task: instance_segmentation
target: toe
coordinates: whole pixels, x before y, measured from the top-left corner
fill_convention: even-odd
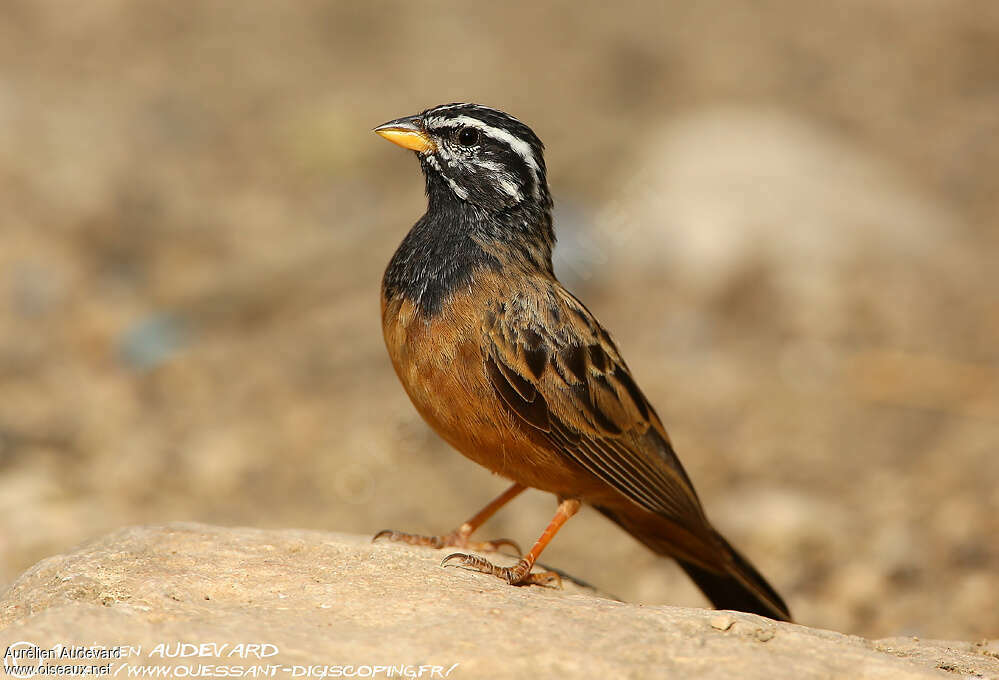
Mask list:
[[[514,585],[535,585],[557,589],[562,589],[562,578],[558,573],[550,571],[531,573],[526,574],[523,579]]]
[[[474,555],[462,553],[453,553],[444,558],[441,563],[442,568],[450,566],[465,568],[486,573],[490,573],[496,568],[491,563],[484,559]]]

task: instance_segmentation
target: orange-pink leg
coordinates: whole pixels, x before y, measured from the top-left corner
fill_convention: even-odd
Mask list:
[[[513,585],[525,585],[532,584],[547,585],[553,583],[561,584],[561,577],[555,572],[542,572],[532,575],[533,566],[545,548],[565,523],[579,510],[580,501],[573,499],[561,501],[552,520],[529,552],[512,567],[499,567],[478,556],[460,553],[451,554],[442,561],[442,566],[456,566],[493,575],[504,580]]]
[[[465,522],[457,529],[445,535],[427,536],[411,534],[390,530],[382,530],[374,536],[372,542],[384,537],[391,541],[435,548],[456,547],[485,552],[498,550],[504,546],[511,546],[519,555],[521,551],[518,545],[510,539],[502,539],[480,542],[469,542],[470,535],[475,531],[505,505],[527,488],[518,483],[514,484],[492,501],[473,517]]]

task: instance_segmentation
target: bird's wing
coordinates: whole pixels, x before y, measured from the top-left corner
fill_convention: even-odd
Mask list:
[[[537,295],[493,302],[484,319],[486,373],[501,400],[527,427],[535,429],[554,451],[567,456],[641,507],[689,526],[704,526],[704,514],[692,486],[672,448],[661,421],[636,384],[612,339],[583,304],[557,283]]]

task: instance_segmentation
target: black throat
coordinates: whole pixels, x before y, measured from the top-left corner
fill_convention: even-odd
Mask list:
[[[401,296],[410,301],[429,317],[439,313],[445,300],[456,287],[469,285],[476,271],[486,268],[497,269],[501,266],[496,257],[488,253],[472,239],[460,216],[451,212],[429,211],[412,228],[395,253],[388,266],[383,281],[383,294],[388,300]]]
[[[551,254],[554,243],[550,199],[540,203],[525,203],[505,211],[489,211],[457,198],[441,177],[429,171],[427,177],[428,208],[426,214],[414,225],[392,257],[383,279],[383,295],[389,300],[402,297],[410,301],[428,318],[437,315],[453,291],[470,285],[476,273],[486,270],[497,270],[515,263],[552,275]]]

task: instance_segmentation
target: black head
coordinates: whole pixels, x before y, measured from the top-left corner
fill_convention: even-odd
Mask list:
[[[551,207],[551,197],[548,189],[542,142],[530,128],[510,115],[498,110],[470,103],[456,103],[434,107],[418,115],[394,120],[375,128],[375,132],[395,143],[417,152],[427,180],[427,190],[432,200],[450,200],[471,204],[487,212],[503,212],[523,208],[548,212]]]
[[[413,302],[427,315],[437,314],[453,291],[469,286],[478,272],[517,266],[552,275],[551,254],[555,241],[551,213],[552,203],[547,184],[542,142],[529,127],[504,112],[473,104],[449,104],[428,109],[419,115],[398,119],[374,128],[379,135],[418,154],[426,180],[429,208],[408,233],[388,265],[382,289],[388,299],[400,294]]]

